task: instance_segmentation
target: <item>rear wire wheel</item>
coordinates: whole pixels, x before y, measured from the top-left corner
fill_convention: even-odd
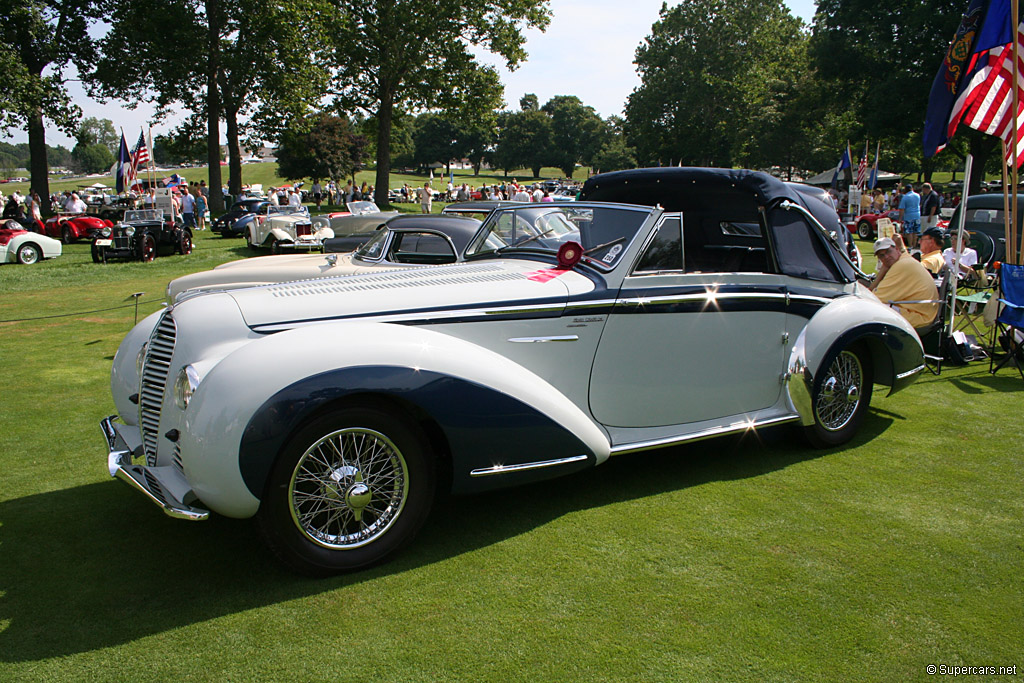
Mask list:
[[[436,474],[427,443],[417,427],[400,416],[374,408],[340,408],[310,421],[291,437],[271,470],[257,519],[266,543],[286,565],[303,574],[321,576],[366,567],[381,560],[410,542],[427,517],[434,501]]]
[[[853,437],[861,425],[869,407],[873,385],[872,370],[869,359],[861,348],[852,347],[843,350],[837,355],[821,378],[816,380],[813,396],[814,424],[806,428],[807,437],[813,445],[820,447],[831,447],[845,443]]]

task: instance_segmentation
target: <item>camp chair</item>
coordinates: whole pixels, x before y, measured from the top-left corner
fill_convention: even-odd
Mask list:
[[[995,295],[998,284],[996,278],[988,275],[981,266],[976,266],[977,276],[958,282],[958,287],[955,299],[955,318],[954,331],[972,332],[980,344],[988,335],[987,331],[983,332],[981,327],[989,327],[983,318],[984,307],[991,297]]]
[[[1002,306],[995,322],[992,339],[993,349],[996,349],[1000,339],[1005,339],[1007,355],[996,365],[994,352],[990,361],[990,372],[994,373],[1009,363],[1013,363],[1024,380],[1024,367],[1021,362],[1024,357],[1024,344],[1021,343],[1019,335],[1024,335],[1024,266],[1002,263],[1000,271],[1000,292],[999,301]]]
[[[943,268],[941,272],[942,277],[938,289],[938,298],[930,300],[918,300],[892,301],[888,302],[890,306],[898,309],[899,305],[905,304],[938,303],[938,309],[935,319],[928,325],[915,329],[922,343],[927,370],[935,375],[940,375],[943,361],[945,357],[949,332],[949,306],[951,281],[952,277],[948,268]]]

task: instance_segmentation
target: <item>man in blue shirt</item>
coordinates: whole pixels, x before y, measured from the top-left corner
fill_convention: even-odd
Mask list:
[[[908,248],[916,248],[921,228],[921,200],[920,195],[916,193],[911,185],[907,184],[901,188],[902,196],[899,205],[899,218],[902,223],[901,232],[905,235]]]

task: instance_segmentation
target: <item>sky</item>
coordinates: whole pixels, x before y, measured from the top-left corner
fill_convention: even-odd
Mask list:
[[[553,19],[545,32],[530,30],[526,32],[528,59],[514,72],[508,71],[489,55],[481,56],[481,62],[497,65],[505,88],[506,108],[517,109],[520,98],[527,93],[536,94],[542,105],[555,95],[575,95],[586,105],[591,106],[603,117],[621,115],[627,96],[640,84],[633,62],[636,49],[648,35],[664,0],[551,0]],[[131,111],[118,101],[101,103],[88,97],[77,82],[70,82],[69,91],[86,116],[113,120],[115,127],[123,128],[130,146],[137,140],[140,128],[150,125],[153,108],[145,104]],[[815,0],[783,0],[793,14],[810,24],[815,10]],[[75,141],[51,126],[47,126],[47,144],[73,148]],[[180,118],[153,125],[153,135],[165,134],[178,122]],[[24,131],[12,131],[4,140],[15,143],[27,142]]]

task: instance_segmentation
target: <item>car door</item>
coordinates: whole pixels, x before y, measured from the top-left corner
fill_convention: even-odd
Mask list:
[[[651,427],[681,424],[747,414],[772,406],[779,397],[784,359],[786,293],[781,278],[771,270],[761,226],[753,226],[759,233],[749,241],[761,247],[743,247],[743,235],[722,235],[725,244],[709,244],[707,239],[682,239],[689,219],[679,214],[667,214],[623,282],[601,338],[591,375],[590,404],[593,416],[604,425],[619,427]],[[736,230],[736,226],[726,221],[712,220],[709,228],[712,240],[716,230]],[[695,217],[693,231],[699,231],[705,218]]]

